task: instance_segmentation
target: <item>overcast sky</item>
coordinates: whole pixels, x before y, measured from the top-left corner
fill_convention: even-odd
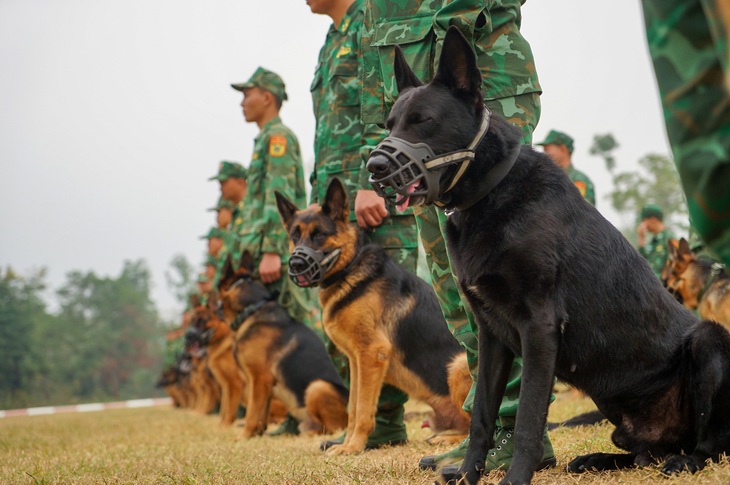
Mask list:
[[[306,164],[312,166],[314,125],[309,88],[319,49],[331,22],[328,18],[311,14],[304,0],[0,0],[0,265],[26,274],[36,268],[48,267],[51,287],[59,287],[69,270],[94,271],[99,275],[118,276],[124,260],[146,259],[153,273],[153,296],[164,316],[174,315],[175,303],[165,284],[164,273],[174,254],[183,253],[192,263],[202,263],[206,241],[198,239],[214,222],[214,214],[205,210],[217,201],[218,185],[206,179],[215,174],[219,160],[236,160],[248,166],[257,126],[244,123],[239,106],[240,96],[228,84],[246,80],[259,65],[278,72],[286,82],[289,98],[282,111],[282,119],[298,134]],[[604,197],[612,187],[602,160],[587,153],[594,135],[611,132],[622,146],[617,152],[618,170],[631,170],[645,153],[669,154],[653,73],[647,50],[639,1],[529,0],[523,8],[523,32],[532,45],[542,88],[542,117],[535,133],[537,142],[552,128],[564,131],[575,137],[574,165],[594,179],[600,212],[617,226],[623,224]]]

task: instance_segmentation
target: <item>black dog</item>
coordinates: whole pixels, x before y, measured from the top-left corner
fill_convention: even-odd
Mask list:
[[[524,365],[512,465],[501,483],[528,484],[543,454],[542,437],[554,375],[587,393],[616,428],[612,440],[629,454],[590,454],[571,460],[567,470],[575,472],[624,468],[665,459],[662,472],[697,471],[730,449],[730,334],[718,324],[698,320],[670,296],[642,258],[610,223],[585,201],[566,176],[547,156],[519,144],[519,130],[486,110],[480,92],[481,78],[471,46],[454,26],[445,37],[438,72],[431,83],[422,87],[399,50],[396,54],[396,79],[400,95],[386,123],[391,133],[372,154],[367,166],[375,189],[383,196],[393,199],[399,207],[434,203],[453,211],[447,219],[447,244],[454,270],[479,324],[479,375],[470,430],[470,446],[458,475],[476,484],[483,469],[487,450],[493,446],[494,427],[513,357],[521,354]]]

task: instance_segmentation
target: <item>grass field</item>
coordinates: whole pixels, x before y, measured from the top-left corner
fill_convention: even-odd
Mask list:
[[[218,484],[432,484],[436,473],[419,471],[417,464],[421,456],[445,451],[448,447],[427,445],[424,440],[430,433],[420,427],[424,407],[410,402],[407,406],[410,442],[404,446],[371,451],[354,456],[329,457],[318,451],[319,437],[261,437],[242,442],[233,441],[233,429],[219,429],[217,416],[202,416],[167,407],[113,410],[90,413],[8,418],[0,419],[0,483],[19,484],[93,483]],[[602,485],[609,484],[730,484],[730,464],[727,460],[709,466],[699,474],[665,478],[654,468],[592,474],[572,475],[563,471],[568,460],[579,454],[597,451],[616,451],[610,443],[610,426],[594,426],[575,429],[559,429],[551,433],[559,467],[536,474],[533,483]],[[594,408],[589,400],[573,398],[567,393],[560,393],[550,409],[550,421],[562,420]],[[502,477],[498,471],[483,479],[481,483],[496,483]]]

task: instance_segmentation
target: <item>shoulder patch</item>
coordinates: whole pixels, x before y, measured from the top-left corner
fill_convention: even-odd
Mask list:
[[[269,155],[276,157],[280,157],[286,154],[287,139],[283,136],[276,135],[271,137],[269,144]]]
[[[574,181],[574,183],[575,187],[576,186],[583,197],[585,197],[587,192],[587,186],[585,182],[583,181],[578,180]]]

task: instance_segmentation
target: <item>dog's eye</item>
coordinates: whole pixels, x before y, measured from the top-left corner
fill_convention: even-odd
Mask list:
[[[291,232],[290,238],[292,241],[292,242],[296,244],[300,238],[300,231],[298,227]]]
[[[432,118],[429,117],[420,113],[411,113],[408,118],[408,120],[409,124],[413,125],[414,124],[419,124],[431,121]]]

